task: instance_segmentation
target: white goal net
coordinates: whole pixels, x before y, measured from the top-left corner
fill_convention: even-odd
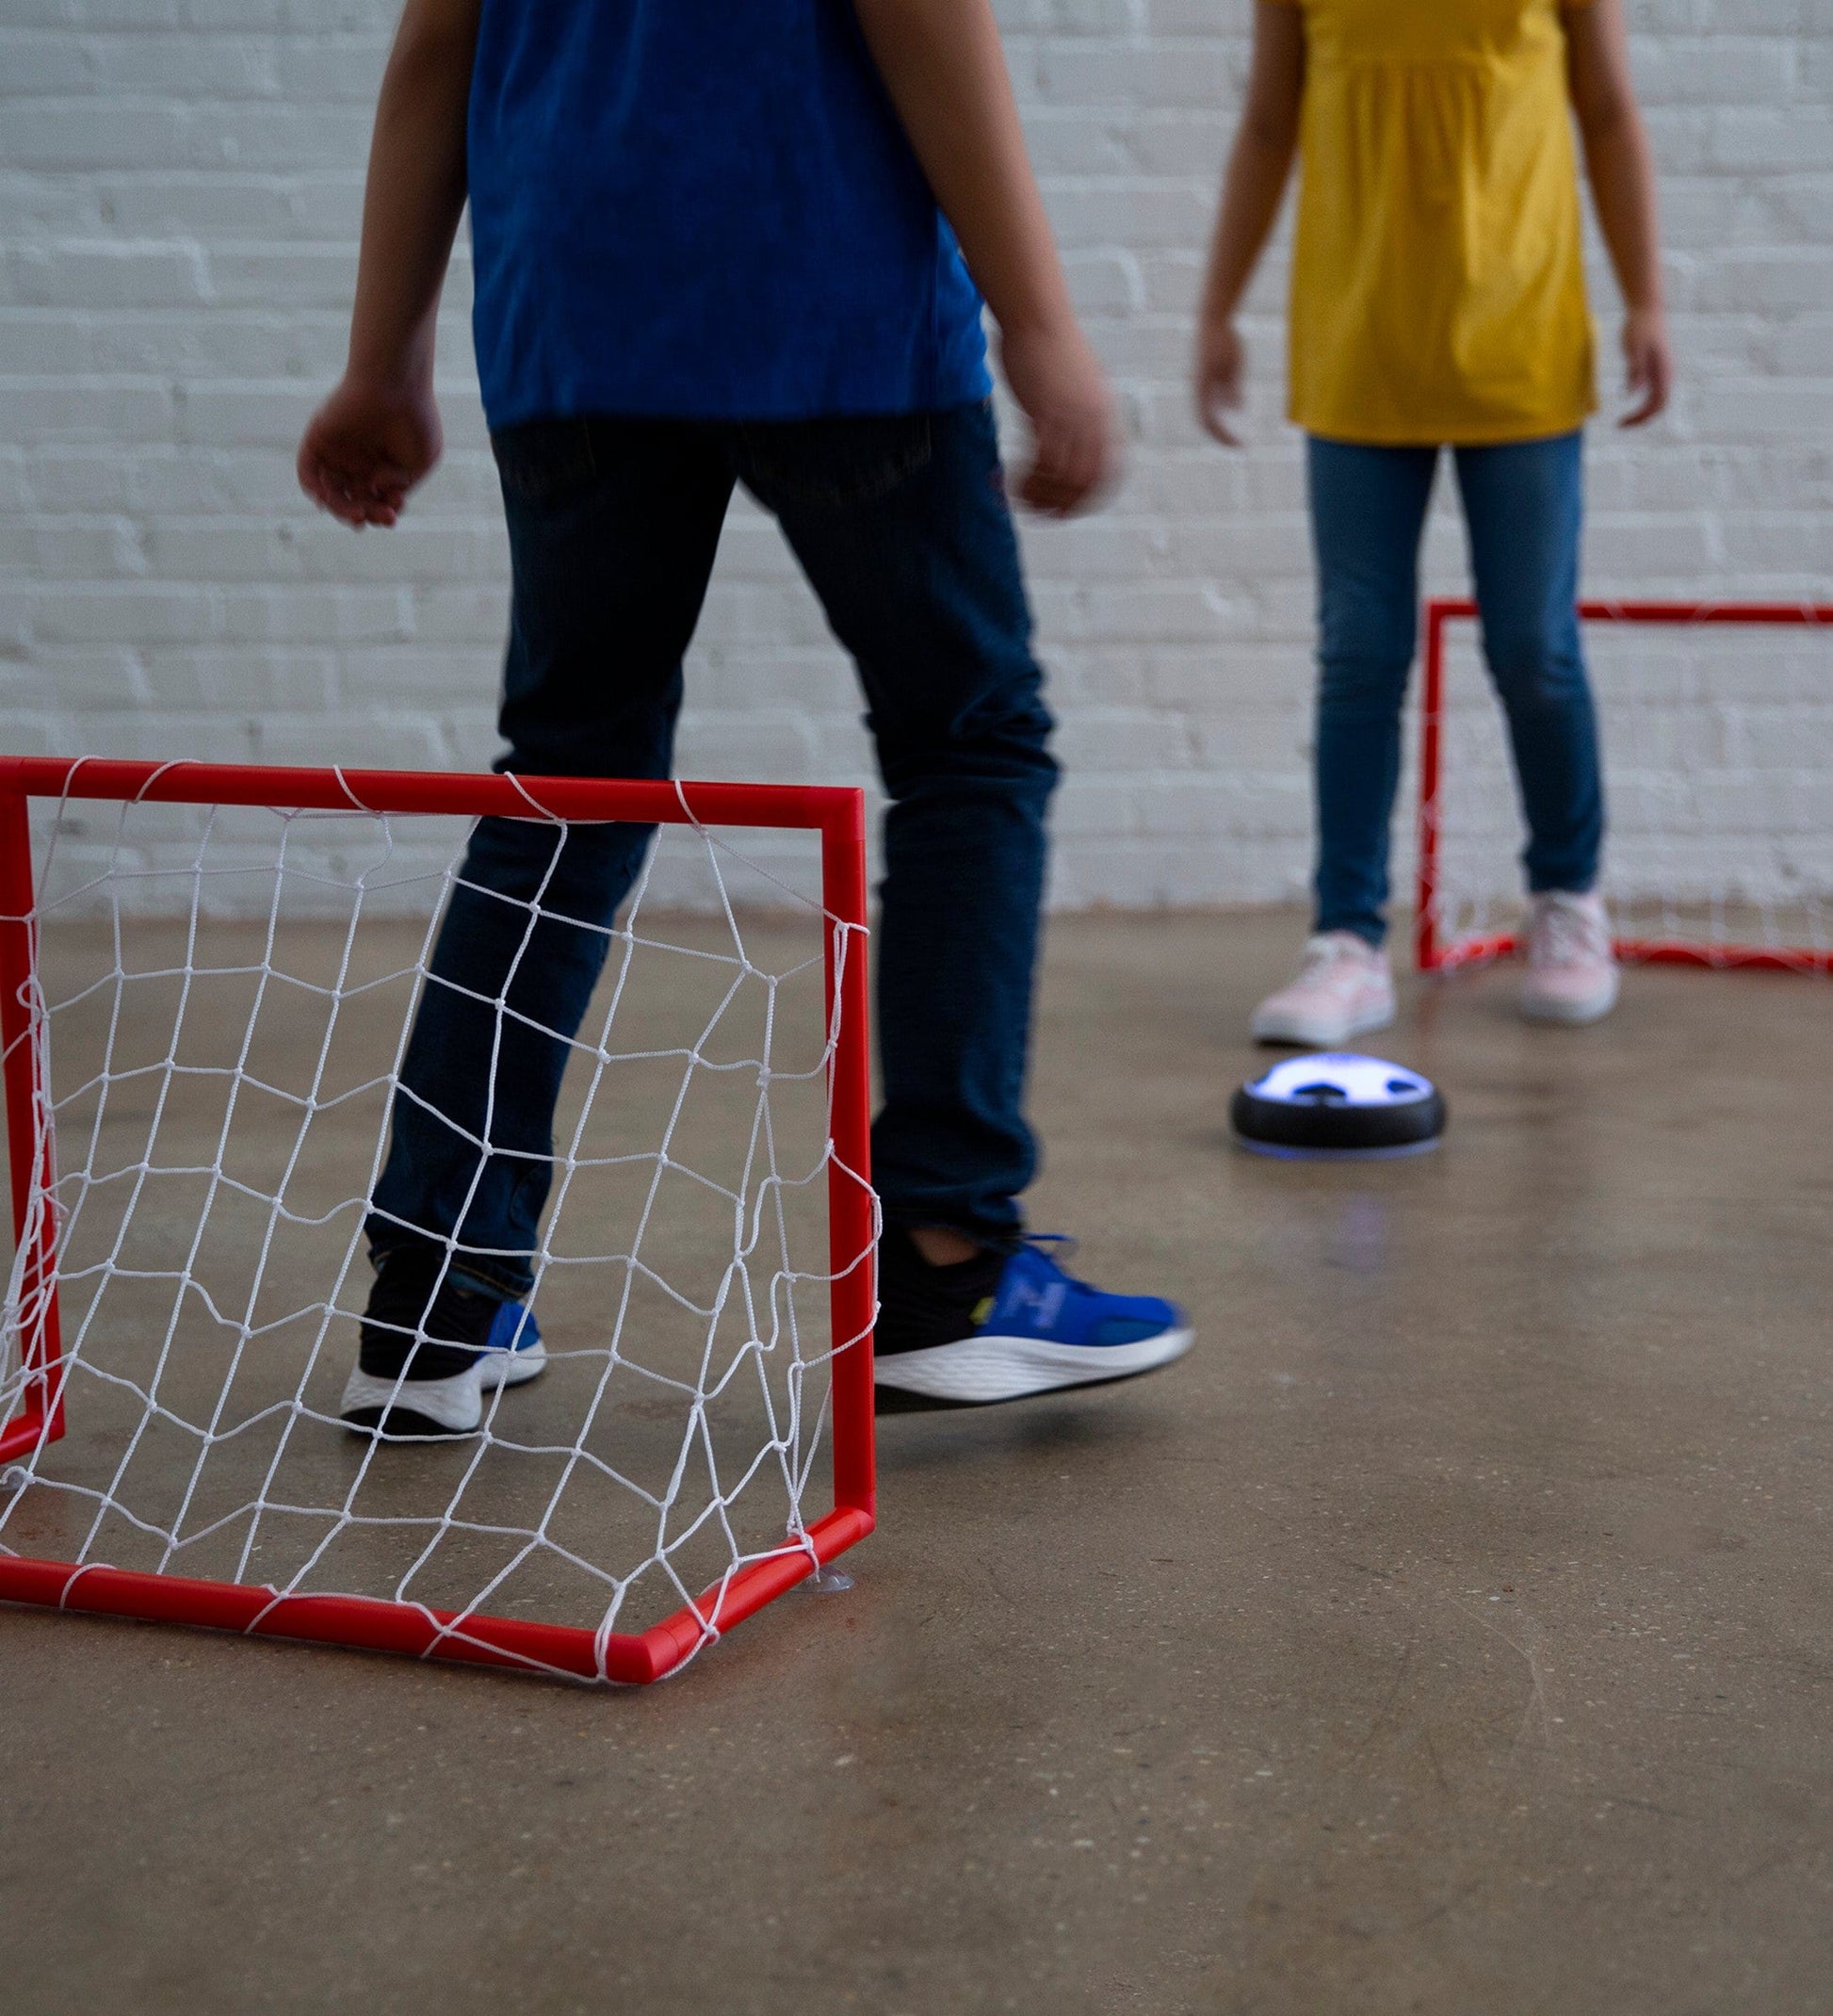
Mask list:
[[[1709,965],[1767,965],[1813,971],[1833,970],[1833,610],[1790,607],[1586,605],[1583,639],[1598,711],[1609,817],[1602,887],[1628,955]],[[1431,708],[1435,630],[1442,641],[1437,776],[1422,783],[1423,964],[1449,965],[1507,950],[1521,911],[1523,828],[1500,707],[1482,665],[1477,629],[1465,604],[1429,609],[1424,707]]]
[[[481,1659],[595,1678],[653,1678],[869,1527],[869,1385],[835,1376],[870,1327],[872,1209],[864,1154],[863,928],[852,894],[836,908],[834,835],[857,795],[833,791],[755,867],[738,833],[684,817],[682,797],[603,942],[604,971],[569,1049],[529,1295],[550,1361],[541,1379],[490,1394],[480,1432],[443,1442],[384,1442],[345,1428],[338,1408],[371,1278],[365,1230],[408,1036],[476,817],[292,805],[285,773],[236,789],[270,804],[209,802],[209,774],[147,773],[146,796],[82,797],[98,767],[74,767],[65,794],[32,796],[30,909],[8,912],[8,1091],[19,1240],[0,1325],[0,1594]],[[761,789],[726,819],[775,827],[778,798]],[[701,891],[700,908],[657,907],[656,886]],[[380,780],[336,780],[356,801],[387,804]],[[487,1004],[500,1034],[519,1015],[506,988]],[[497,805],[508,779],[482,779],[478,809]]]

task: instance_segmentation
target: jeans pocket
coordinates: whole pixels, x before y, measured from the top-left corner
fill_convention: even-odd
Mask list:
[[[491,442],[506,500],[533,505],[556,505],[590,488],[596,474],[590,422],[582,418],[554,418],[523,422],[493,432]]]
[[[771,510],[786,505],[841,507],[864,505],[885,497],[930,463],[933,453],[933,417],[926,412],[907,415],[826,417],[805,421],[749,425],[741,430],[741,475],[748,488]]]

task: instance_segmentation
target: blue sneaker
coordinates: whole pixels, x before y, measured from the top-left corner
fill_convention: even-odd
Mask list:
[[[547,1356],[533,1312],[518,1302],[500,1303],[477,1365],[483,1390],[519,1386],[538,1376],[546,1367]]]
[[[929,1267],[916,1253],[907,1234],[893,1227],[881,1247],[881,1312],[874,1374],[883,1405],[888,1394],[908,1396],[907,1405],[982,1405],[1137,1375],[1170,1363],[1189,1349],[1193,1334],[1184,1311],[1166,1299],[1109,1294],[1065,1273],[1056,1256],[1073,1251],[1073,1242],[1056,1235],[1033,1235],[1011,1254],[987,1252],[955,1266]]]

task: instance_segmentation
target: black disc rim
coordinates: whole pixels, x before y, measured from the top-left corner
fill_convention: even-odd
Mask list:
[[[1349,1150],[1396,1147],[1430,1140],[1444,1130],[1449,1113],[1443,1095],[1435,1088],[1427,1097],[1389,1105],[1363,1106],[1323,1101],[1292,1101],[1260,1097],[1245,1085],[1235,1092],[1229,1114],[1234,1131],[1242,1138],[1274,1146]]]

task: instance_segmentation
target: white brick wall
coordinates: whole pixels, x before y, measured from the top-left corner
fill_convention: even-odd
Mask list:
[[[0,41],[0,678],[13,749],[440,765],[487,761],[504,603],[504,547],[470,368],[463,265],[452,285],[441,366],[452,451],[399,532],[356,538],[314,516],[295,492],[290,455],[301,421],[340,364],[371,103],[395,10],[393,0],[7,0]],[[1231,457],[1204,444],[1190,418],[1183,374],[1204,234],[1244,67],[1246,0],[1003,0],[1012,63],[1082,306],[1124,395],[1132,450],[1126,489],[1100,518],[1026,535],[1071,778],[1059,803],[1058,902],[1197,902],[1290,894],[1306,873],[1309,585],[1296,438],[1279,418],[1283,252],[1270,257],[1246,317],[1256,366],[1250,449]],[[1631,442],[1596,433],[1588,580],[1594,591],[1826,596],[1833,567],[1833,0],[1633,0],[1637,61],[1663,174],[1681,385],[1671,419]],[[735,513],[695,656],[682,763],[689,773],[866,780],[869,764],[848,673],[767,521]],[[1441,510],[1428,549],[1434,586],[1457,584],[1460,536]],[[1613,369],[1614,307],[1601,267],[1597,289]]]

